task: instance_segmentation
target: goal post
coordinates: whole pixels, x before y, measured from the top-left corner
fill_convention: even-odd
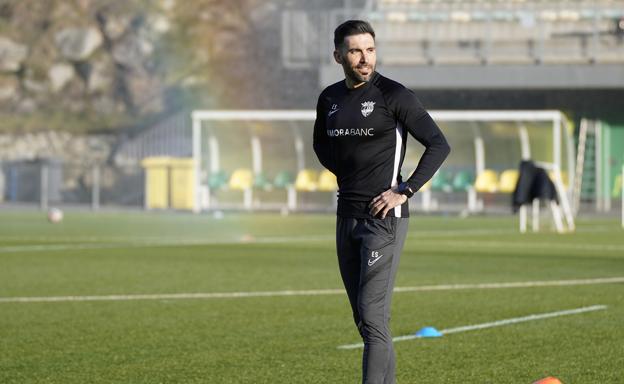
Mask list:
[[[201,178],[202,172],[201,166],[202,162],[202,122],[245,121],[262,121],[266,122],[275,121],[314,121],[317,113],[313,110],[196,110],[191,113],[192,125],[192,141],[193,145],[192,152],[192,156],[195,170],[194,205],[193,212],[200,212],[202,209],[202,182]],[[215,164],[219,164],[218,154],[210,162],[213,171],[217,171]],[[210,156],[217,152],[213,145],[213,149],[209,151]],[[256,144],[254,147],[259,148]]]
[[[520,160],[529,158],[537,152],[544,154],[536,160],[550,164],[557,175],[555,182],[561,181],[561,170],[565,168],[568,176],[566,193],[570,193],[570,186],[574,185],[574,150],[572,136],[572,128],[562,112],[555,110],[478,110],[462,111],[434,110],[429,112],[434,120],[440,124],[453,145],[455,132],[468,132],[470,143],[470,159],[458,160],[478,172],[483,171],[486,166],[485,152],[490,150],[490,157],[500,149],[491,141],[496,139],[490,131],[479,127],[505,123],[505,126],[495,127],[494,131],[505,131],[504,134],[519,142],[517,159],[507,165],[516,169]],[[302,124],[309,132],[299,129],[299,134],[312,136],[312,124],[316,117],[316,111],[312,110],[196,110],[191,113],[193,136],[192,154],[195,171],[195,198],[194,211],[199,212],[204,208],[202,194],[205,188],[202,172],[206,172],[206,164],[210,164],[209,172],[217,172],[222,165],[219,156],[223,156],[223,150],[219,151],[216,140],[206,140],[206,135],[214,135],[222,124],[233,124],[239,127],[260,122],[269,125],[273,122],[277,125]],[[260,144],[250,145],[248,151],[259,152]],[[300,140],[289,144],[298,151],[302,144]],[[534,137],[532,142],[527,127],[531,124],[535,124],[530,129]],[[261,160],[262,156],[253,153],[254,162]],[[541,137],[546,138],[553,145],[542,143]],[[415,157],[411,156],[405,163],[409,166]],[[258,169],[255,165],[248,168]],[[305,151],[310,151],[306,146]]]

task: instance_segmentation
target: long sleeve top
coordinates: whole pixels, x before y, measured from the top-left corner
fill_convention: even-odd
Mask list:
[[[370,81],[363,85],[353,89],[347,87],[343,80],[328,87],[320,94],[317,105],[313,139],[313,146],[320,163],[338,177],[338,215],[345,217],[371,218],[368,205],[373,198],[382,192],[403,182],[400,172],[405,155],[406,145],[406,133],[410,134],[426,148],[416,168],[406,181],[413,191],[418,191],[436,172],[450,152],[450,147],[442,132],[412,91],[402,85],[375,72]],[[389,212],[388,216],[407,217],[409,213],[407,202]]]

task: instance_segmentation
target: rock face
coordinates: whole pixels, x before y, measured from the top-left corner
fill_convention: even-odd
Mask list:
[[[112,87],[114,76],[112,63],[106,57],[92,63],[87,80],[87,89],[90,94],[98,92],[110,90]]]
[[[0,76],[0,101],[16,100],[18,96],[19,88],[19,84],[18,80],[14,77],[4,77]]]
[[[112,53],[115,60],[118,63],[132,69],[141,69],[146,59],[150,56],[154,49],[153,44],[144,37],[136,35],[129,35],[118,43],[113,49]]]
[[[87,59],[97,49],[101,46],[103,39],[98,29],[91,27],[89,28],[67,28],[60,31],[55,35],[55,41],[58,48],[63,57],[69,60],[75,61],[79,61]]]
[[[58,159],[65,163],[79,163],[85,166],[102,163],[107,159],[114,141],[114,135],[73,135],[69,133],[52,131],[27,134],[0,134],[0,162],[19,160],[33,160],[41,158],[51,158]]]
[[[28,53],[28,46],[17,43],[12,40],[5,37],[0,37],[0,71],[9,72],[17,72],[26,58]]]
[[[118,16],[101,14],[100,19],[103,25],[103,29],[105,34],[110,40],[114,41],[120,38],[128,29],[131,23],[131,18],[126,15],[120,15]]]
[[[53,65],[48,72],[48,77],[50,82],[51,90],[55,93],[63,89],[68,82],[74,77],[75,73],[74,67],[68,64],[64,63],[59,63]]]
[[[270,7],[262,0],[195,1],[177,0],[134,0],[112,1],[88,0],[60,1],[30,0],[0,0],[0,133],[22,133],[58,130],[80,133],[89,132],[117,132],[140,129],[181,111],[197,108],[290,108],[313,107],[316,95],[314,71],[284,71],[279,53],[280,12],[285,5],[306,0],[273,0]]]

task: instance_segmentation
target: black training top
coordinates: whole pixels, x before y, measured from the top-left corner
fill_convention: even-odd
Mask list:
[[[450,148],[443,134],[419,101],[413,92],[399,83],[374,73],[369,82],[354,89],[349,89],[344,80],[327,87],[319,96],[314,127],[314,149],[322,165],[335,174],[339,185],[337,214],[344,217],[371,218],[368,205],[375,196],[402,182],[400,171],[405,154],[406,144],[406,131],[427,148],[417,167],[407,181],[412,191],[418,191],[435,173],[449,153]],[[408,217],[408,202],[388,212],[388,216]]]

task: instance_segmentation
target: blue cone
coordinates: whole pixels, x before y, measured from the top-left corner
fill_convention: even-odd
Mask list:
[[[426,338],[439,337],[443,336],[443,334],[433,327],[424,327],[414,334],[418,337]]]

